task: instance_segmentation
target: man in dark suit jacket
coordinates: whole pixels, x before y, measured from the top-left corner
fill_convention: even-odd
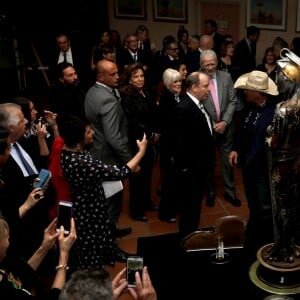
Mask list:
[[[126,164],[132,157],[127,135],[127,121],[121,105],[117,89],[119,77],[117,65],[111,61],[105,60],[99,60],[96,66],[96,83],[87,92],[85,99],[85,110],[86,116],[90,121],[95,132],[94,141],[91,147],[91,152],[100,160],[109,164],[120,166]],[[122,204],[122,191],[112,196],[108,199],[109,205],[109,216],[112,224],[116,224],[120,216]],[[115,260],[125,262],[127,258],[128,254],[116,246]],[[131,233],[131,228],[124,228],[125,234]],[[113,232],[116,238],[117,228],[112,228]]]
[[[48,204],[45,198],[41,199],[43,192],[37,192],[41,197],[32,200],[30,206],[26,200],[32,192],[34,179],[38,176],[38,170],[30,156],[22,147],[18,142],[25,132],[28,121],[24,116],[20,106],[14,103],[4,103],[0,105],[0,125],[6,128],[9,133],[8,140],[11,144],[11,152],[5,165],[1,170],[2,178],[5,184],[5,188],[1,192],[0,210],[4,213],[10,225],[14,232],[11,235],[13,249],[22,257],[26,259],[30,258],[42,240],[45,227],[48,222]],[[30,168],[26,167],[30,164]]]
[[[127,48],[122,51],[120,56],[119,67],[119,73],[122,73],[125,68],[129,65],[134,63],[137,62],[141,63],[143,66],[144,71],[147,71],[148,67],[148,63],[146,57],[144,52],[145,51],[138,47],[138,38],[136,34],[134,33],[128,33],[125,38],[127,44]]]
[[[82,45],[86,43],[79,41],[75,42],[75,38],[71,40],[70,36],[66,33],[62,33],[58,33],[55,38],[56,42],[56,48],[53,53],[49,55],[49,63],[48,61],[49,69],[49,77],[50,83],[56,82],[57,76],[57,65],[62,62],[67,62],[72,64],[81,78],[81,83],[85,90],[91,85],[92,79],[91,77],[92,73],[90,66],[90,54]]]
[[[199,45],[198,49],[190,53],[192,54],[188,57],[187,64],[187,68],[189,73],[196,72],[194,71],[199,71],[200,67],[200,56],[202,52],[202,51],[212,49],[213,47],[213,39],[211,35],[203,34],[199,37]]]
[[[212,166],[214,161],[213,148],[214,150],[214,141],[212,129],[211,120],[209,116],[203,107],[202,102],[208,95],[209,91],[209,79],[207,75],[201,72],[193,72],[188,77],[186,81],[187,93],[175,108],[174,113],[174,118],[172,124],[174,140],[174,165],[178,175],[178,184],[181,188],[184,196],[179,204],[179,219],[178,221],[179,231],[183,236],[197,230],[199,225],[202,199],[208,172]]]
[[[233,117],[235,112],[237,99],[231,76],[229,73],[223,71],[217,70],[218,61],[216,53],[212,50],[206,50],[201,53],[200,60],[201,68],[209,77],[216,91],[217,108],[215,105],[211,89],[208,96],[203,103],[205,108],[208,112],[212,119],[216,140],[216,146],[219,150],[223,181],[225,190],[224,199],[228,201],[235,206],[241,206],[241,201],[237,198],[236,199],[234,181],[233,170],[229,163],[228,158],[233,143],[234,127]],[[206,202],[207,206],[213,206],[214,204],[216,192],[214,169],[211,169],[210,176],[208,183],[208,190]]]
[[[49,106],[51,111],[60,114],[72,114],[84,118],[85,116],[84,100],[86,91],[82,88],[79,80],[77,72],[74,66],[70,63],[66,62],[62,62],[57,65],[58,75],[56,82],[50,86],[49,93]]]
[[[213,19],[206,19],[204,22],[204,33],[212,36],[214,45],[213,44],[213,49],[218,55],[219,49],[220,51],[220,46],[224,40],[224,36],[219,33],[218,34],[218,29],[217,22]]]
[[[249,209],[249,219],[245,236],[244,247],[248,254],[255,259],[259,248],[266,244],[273,243],[274,234],[274,230],[279,228],[272,224],[280,224],[283,217],[287,222],[282,222],[289,226],[292,224],[288,216],[293,216],[294,220],[298,218],[293,209],[285,207],[284,209],[285,213],[280,217],[272,214],[275,212],[282,212],[279,208],[286,199],[280,194],[280,203],[274,211],[272,208],[272,193],[270,187],[270,166],[268,163],[268,148],[266,141],[268,136],[268,128],[274,120],[274,116],[276,108],[276,104],[270,97],[278,95],[278,90],[277,86],[273,81],[265,72],[255,70],[239,77],[233,86],[236,88],[245,92],[247,104],[242,112],[241,125],[235,136],[233,146],[229,156],[230,163],[233,165],[238,163],[241,168],[244,188],[247,202]],[[286,230],[283,239],[288,242],[291,232],[297,232],[292,230]],[[272,166],[272,170],[279,170],[276,176],[281,177],[280,168]],[[293,192],[288,198],[288,202],[292,204]],[[278,184],[285,185],[280,179]],[[291,183],[289,177],[287,177],[288,182]],[[285,243],[281,243],[279,248]],[[280,253],[289,253],[284,251]],[[291,251],[288,255],[292,255]]]
[[[238,77],[244,74],[252,71],[256,69],[256,44],[259,38],[260,34],[260,29],[255,26],[248,26],[247,29],[247,33],[245,38],[239,41],[235,47],[234,54],[232,60],[232,65],[236,71],[236,77],[234,80]]]

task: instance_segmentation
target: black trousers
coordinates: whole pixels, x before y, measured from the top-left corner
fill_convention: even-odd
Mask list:
[[[179,214],[178,225],[179,231],[183,236],[192,232],[198,229],[200,220],[201,208],[203,198],[203,194],[205,185],[207,178],[207,173],[205,174],[199,170],[197,171],[188,171],[177,175],[180,182],[180,190],[181,198],[178,204],[178,210]]]

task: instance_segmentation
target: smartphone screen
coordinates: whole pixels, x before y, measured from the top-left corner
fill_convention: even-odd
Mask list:
[[[63,226],[64,228],[64,232],[65,234],[69,234],[70,232],[71,221],[72,213],[72,203],[67,201],[59,201],[58,213],[58,217],[57,221],[56,230],[59,231],[60,227]]]
[[[132,256],[127,258],[127,277],[128,287],[135,287],[136,285],[135,276],[135,272],[137,272],[137,270],[140,274],[140,276],[142,276],[143,262],[143,257],[137,256]]]

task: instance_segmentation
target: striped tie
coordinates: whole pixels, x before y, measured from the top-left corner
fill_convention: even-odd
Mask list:
[[[13,145],[16,150],[16,151],[18,155],[18,156],[22,162],[22,163],[26,170],[29,175],[33,175],[36,174],[36,173],[26,159],[23,154],[18,144],[16,143],[13,144]]]

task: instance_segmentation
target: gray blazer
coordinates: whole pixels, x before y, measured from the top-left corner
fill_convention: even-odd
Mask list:
[[[218,97],[220,108],[220,120],[225,121],[228,125],[231,123],[236,107],[237,99],[235,90],[233,86],[233,82],[230,74],[221,70],[217,70],[216,73],[217,88],[218,92]],[[203,102],[204,107],[212,118],[213,122],[216,122],[216,112],[212,97],[210,92],[207,97]]]
[[[114,95],[109,87],[108,87],[95,83],[87,92],[85,98],[85,110],[86,116],[91,122],[92,127],[95,130],[94,141],[91,147],[91,151],[98,159],[110,164],[122,165],[128,162],[132,157],[128,141],[127,132],[127,121],[120,102]]]

